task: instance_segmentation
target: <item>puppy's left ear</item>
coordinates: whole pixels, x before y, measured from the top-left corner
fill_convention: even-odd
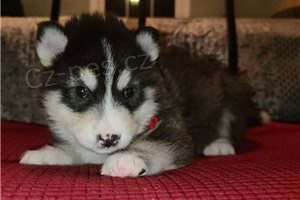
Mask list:
[[[158,42],[159,38],[159,31],[151,27],[145,27],[140,29],[136,32],[136,41],[137,43],[145,53],[149,56],[151,62],[152,61],[156,61],[159,56],[159,46]]]

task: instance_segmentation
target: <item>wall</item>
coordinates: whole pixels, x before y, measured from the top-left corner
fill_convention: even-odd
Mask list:
[[[175,8],[176,18],[203,17],[223,17],[225,14],[225,0],[175,0],[177,6],[176,10]],[[266,18],[271,17],[275,9],[281,2],[287,0],[235,0],[235,9],[237,17],[246,18]],[[189,7],[184,6],[183,4],[187,4],[188,1]],[[294,0],[290,0],[288,1],[292,1]],[[181,14],[184,13],[184,15]],[[300,1],[296,0],[295,1]]]
[[[287,8],[291,5],[300,5],[300,0],[235,0],[236,16],[243,18],[267,18],[272,16],[272,14],[284,8]],[[224,4],[225,0],[175,0],[175,15],[177,18],[210,17],[222,17],[225,15],[225,11]],[[83,12],[95,12],[93,11],[103,12],[105,9],[105,0],[62,0],[61,11],[61,15],[70,15],[79,14]],[[24,12],[26,16],[50,16],[52,0],[21,0],[24,8]]]
[[[102,13],[105,7],[105,0],[61,0],[61,15],[74,15],[86,12],[93,12],[97,11]],[[21,0],[22,2],[25,16],[50,16],[51,10],[52,0]]]
[[[236,13],[237,17],[247,17],[245,18],[253,17],[258,18],[271,17],[274,12],[274,5],[277,4],[278,0],[236,0],[235,9],[236,7]]]
[[[224,0],[191,0],[191,11],[190,16],[193,17],[220,17],[224,16]]]

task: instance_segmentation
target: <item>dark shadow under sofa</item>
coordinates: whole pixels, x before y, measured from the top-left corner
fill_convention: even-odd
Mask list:
[[[20,156],[25,150],[38,148],[43,145],[51,143],[49,132],[45,125],[45,117],[39,103],[39,93],[38,89],[29,88],[24,78],[27,71],[34,67],[40,67],[35,55],[34,46],[36,23],[46,19],[36,18],[2,18],[1,37],[2,49],[1,106],[2,112],[1,135],[1,173],[2,199],[281,199],[300,199],[300,90],[300,22],[296,20],[238,20],[240,60],[241,69],[247,71],[251,84],[255,90],[255,100],[260,107],[270,112],[275,120],[284,122],[274,122],[268,125],[252,128],[247,131],[246,137],[238,154],[234,156],[218,157],[199,157],[189,166],[154,176],[135,178],[116,178],[101,176],[99,171],[101,166],[95,165],[67,166],[44,166],[22,165],[18,163]],[[209,54],[215,56],[226,64],[225,22],[221,19],[181,20],[149,19],[147,23],[163,31],[163,39],[166,45],[171,44],[186,48],[193,54],[198,55]],[[30,83],[36,84],[40,78],[39,74],[31,73],[29,77]],[[132,27],[132,22],[128,19],[125,24]]]

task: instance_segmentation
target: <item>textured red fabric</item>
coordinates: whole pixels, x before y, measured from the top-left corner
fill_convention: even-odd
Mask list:
[[[258,199],[300,199],[300,126],[278,123],[250,129],[247,134],[247,138],[243,143],[241,152],[234,156],[207,158],[197,158],[192,165],[177,170],[166,172],[160,175],[150,177],[130,178],[116,178],[101,176],[99,172],[100,166],[94,165],[70,166],[29,166],[17,164],[19,157],[25,150],[39,147],[44,144],[50,142],[47,128],[42,126],[2,121],[2,128],[2,199],[131,199]]]

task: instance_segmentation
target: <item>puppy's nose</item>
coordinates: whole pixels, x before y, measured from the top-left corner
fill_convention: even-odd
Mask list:
[[[102,135],[99,135],[98,137],[99,141],[102,141],[101,144],[103,147],[108,147],[106,148],[111,147],[117,145],[119,141],[120,137],[119,135],[113,134],[105,134],[104,138]]]

